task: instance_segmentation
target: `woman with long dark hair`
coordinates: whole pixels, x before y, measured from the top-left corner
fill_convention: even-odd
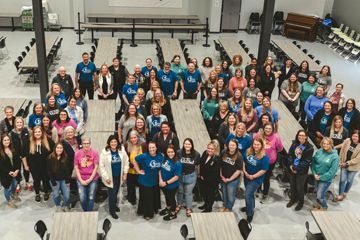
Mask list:
[[[309,127],[309,134],[312,139],[317,146],[318,146],[325,134],[327,127],[331,126],[332,121],[335,115],[332,111],[332,105],[330,101],[328,101],[324,103],[324,105],[323,109],[318,111],[314,116],[314,118],[310,126]]]
[[[249,133],[254,133],[256,129],[256,127],[258,120],[258,116],[256,111],[253,107],[252,101],[251,98],[246,98],[242,107],[238,113],[238,118],[240,122],[244,122],[246,126],[246,131]]]
[[[338,153],[339,153],[345,139],[347,139],[349,135],[348,131],[344,126],[342,117],[338,115],[336,115],[333,119],[330,127],[327,127],[325,131],[324,136],[329,137],[333,140],[334,144],[334,148],[337,149]]]
[[[68,112],[69,117],[75,122],[77,126],[76,130],[77,134],[81,136],[82,135],[85,133],[85,125],[83,111],[80,107],[76,105],[76,99],[72,97],[69,100],[68,106],[64,109]]]
[[[44,109],[43,105],[39,102],[38,102],[34,104],[33,109],[33,113],[30,115],[29,116],[27,121],[29,129],[31,130],[36,126],[40,126],[42,122],[42,119],[44,115]]]
[[[328,65],[324,65],[320,71],[317,77],[319,86],[322,86],[324,89],[325,93],[329,93],[328,92],[332,84],[332,81],[330,67]]]
[[[226,143],[226,140],[230,133],[235,134],[236,128],[238,121],[238,120],[237,116],[233,113],[229,113],[226,120],[220,125],[218,132],[218,138],[221,150],[223,149]]]
[[[341,108],[338,113],[338,115],[342,116],[342,117],[344,121],[343,123],[345,128],[349,130],[349,134],[351,135],[355,130],[359,130],[360,128],[360,113],[358,109],[356,107],[356,103],[354,99],[353,98],[349,98],[346,102],[345,107]]]
[[[266,64],[260,73],[261,82],[260,89],[263,93],[264,95],[269,97],[271,98],[275,85],[275,76],[273,72],[272,73],[272,69],[271,65],[267,64]]]
[[[50,95],[47,99],[47,101],[44,108],[44,112],[49,116],[51,122],[52,122],[57,119],[58,116],[60,111],[60,107],[57,105],[56,101],[56,97],[54,95]]]
[[[301,62],[298,69],[297,73],[297,77],[300,83],[304,83],[308,78],[310,76],[309,63],[305,60]]]
[[[123,143],[126,141],[126,137],[130,129],[132,129],[135,125],[136,118],[143,117],[143,116],[138,113],[137,114],[136,107],[133,103],[130,103],[126,109],[124,114],[121,117],[119,121],[118,128],[118,138],[121,143]]]
[[[295,73],[292,73],[289,78],[289,79],[283,81],[283,82],[280,87],[280,93],[279,98],[296,118],[297,119],[296,107],[297,107],[299,103],[299,99],[301,91],[301,85],[297,78]]]
[[[55,121],[52,122],[52,126],[57,129],[58,135],[58,140],[61,140],[62,138],[64,128],[68,127],[66,126],[71,126],[75,129],[77,129],[77,125],[74,120],[72,120],[69,116],[68,112],[65,110],[61,110],[58,117]]]
[[[88,114],[88,109],[87,100],[81,94],[81,92],[79,88],[75,88],[73,92],[73,93],[72,97],[76,99],[76,105],[80,107],[83,111],[83,119],[85,124],[87,122]]]
[[[41,126],[45,133],[47,137],[53,141],[55,143],[57,143],[59,139],[58,137],[58,133],[56,128],[52,126],[52,124],[48,115],[44,115]]]
[[[305,104],[308,98],[314,94],[318,85],[316,81],[316,79],[315,75],[309,75],[306,81],[303,82],[301,86],[300,101],[299,109],[300,113],[301,121],[304,122],[305,122],[306,114],[305,109],[304,111]],[[300,77],[299,80],[300,82]]]

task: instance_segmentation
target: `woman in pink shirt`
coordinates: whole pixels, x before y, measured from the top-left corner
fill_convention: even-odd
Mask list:
[[[232,96],[234,93],[234,89],[240,89],[241,93],[246,86],[247,88],[247,82],[245,78],[243,76],[242,70],[238,68],[238,69],[235,70],[235,76],[230,79],[229,84],[229,90]]]
[[[265,175],[265,178],[263,184],[263,192],[262,190],[263,195],[262,199],[263,201],[267,199],[268,194],[270,186],[270,177],[275,166],[277,159],[277,153],[283,151],[283,145],[281,140],[278,134],[274,132],[274,129],[271,123],[269,123],[264,125],[264,131],[255,135],[254,138],[260,138],[264,141],[265,145],[265,150],[266,154],[269,158],[269,161],[270,165]]]
[[[94,206],[95,192],[96,187],[99,176],[97,172],[99,163],[99,155],[97,151],[91,148],[91,139],[88,137],[84,137],[82,141],[83,148],[75,152],[74,163],[74,168],[76,173],[80,202],[83,211],[92,211]]]
[[[67,111],[65,110],[61,110],[58,115],[57,119],[52,122],[52,126],[56,128],[58,133],[58,141],[60,141],[62,139],[63,131],[67,126],[71,126],[75,129],[77,129],[77,125],[69,116]]]

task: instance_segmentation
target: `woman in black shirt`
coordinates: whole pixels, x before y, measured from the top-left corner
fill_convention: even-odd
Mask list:
[[[272,71],[271,65],[267,64],[263,69],[260,74],[261,80],[261,85],[260,89],[263,93],[265,96],[269,96],[271,98],[272,93],[275,86],[275,76],[273,72]]]
[[[302,83],[306,81],[307,81],[308,78],[310,74],[309,65],[309,63],[305,60],[303,61],[302,61],[297,72],[297,77],[300,83]]]
[[[222,152],[221,157],[221,166],[220,173],[221,183],[223,202],[223,208],[219,211],[224,212],[231,211],[236,199],[237,188],[240,182],[240,177],[243,166],[243,158],[241,154],[238,149],[238,143],[236,139],[231,139],[228,144],[227,149]]]
[[[47,103],[46,103],[44,108],[44,112],[49,116],[50,122],[52,122],[57,119],[60,111],[60,109],[57,103],[56,102],[56,97],[54,95],[50,95],[47,99]]]
[[[227,118],[220,126],[218,132],[218,139],[220,144],[220,148],[221,150],[224,149],[226,142],[226,140],[230,133],[234,134],[235,136],[236,127],[238,123],[238,119],[235,113],[229,113]]]

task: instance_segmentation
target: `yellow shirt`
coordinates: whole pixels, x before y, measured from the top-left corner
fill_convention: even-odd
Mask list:
[[[140,145],[138,149],[139,150],[135,150],[131,151],[129,158],[130,163],[133,163],[135,161],[135,157],[141,154],[142,154],[142,149]],[[137,174],[136,170],[132,167],[130,169],[129,167],[128,173],[131,174]]]

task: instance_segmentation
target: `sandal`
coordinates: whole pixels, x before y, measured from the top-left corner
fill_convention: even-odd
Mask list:
[[[190,209],[186,209],[186,215],[187,217],[191,217],[192,210]]]
[[[182,207],[181,205],[177,205],[175,211],[176,214],[179,213]]]

